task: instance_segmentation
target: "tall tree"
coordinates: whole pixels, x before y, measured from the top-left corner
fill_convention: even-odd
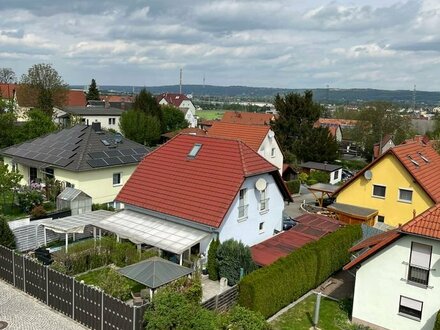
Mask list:
[[[13,112],[5,112],[0,114],[0,149],[13,145],[16,142],[17,134],[20,128],[15,125],[16,121],[16,118]]]
[[[278,115],[278,119],[271,124],[283,151],[284,151],[288,162],[313,160],[318,161],[333,161],[337,156],[337,152],[334,152],[336,143],[332,137],[328,134],[328,130],[319,129],[314,127],[315,122],[319,119],[321,113],[322,107],[313,101],[313,95],[311,91],[306,91],[303,95],[296,93],[290,93],[284,96],[277,95],[274,102]]]
[[[120,128],[123,134],[126,138],[130,139],[139,143],[151,146],[155,144],[160,139],[161,129],[159,119],[150,115],[146,115],[144,112],[135,110],[130,110],[123,113],[120,120]]]
[[[161,107],[163,112],[163,124],[165,132],[169,132],[179,130],[184,128],[188,128],[189,124],[185,118],[185,116],[183,112],[173,106],[169,105],[165,105]]]
[[[373,151],[373,145],[380,142],[384,136],[389,134],[393,136],[394,143],[399,144],[415,134],[409,117],[401,115],[398,110],[394,105],[387,102],[381,102],[377,101],[368,103],[359,111],[358,122],[351,132],[353,140],[361,146],[363,151],[363,156],[368,160],[372,159]]]
[[[16,75],[14,71],[10,68],[0,68],[0,83],[5,84],[15,83],[17,79],[16,80]]]
[[[20,141],[17,142],[22,142],[28,140],[53,132],[57,130],[57,127],[52,120],[51,116],[44,112],[38,109],[32,109],[28,113],[29,120],[23,125],[19,131],[19,137]]]
[[[68,85],[63,80],[56,70],[49,64],[42,63],[33,65],[28,71],[27,74],[22,75],[21,80],[21,86],[19,92],[25,104],[26,104],[32,107],[38,108],[50,115],[52,115],[54,106],[62,107],[66,103],[68,90]]]
[[[3,204],[3,208],[6,204],[6,200],[8,195],[12,195],[11,194],[15,189],[19,187],[20,182],[23,177],[22,175],[16,172],[12,171],[9,170],[7,164],[0,164],[0,195],[2,196]],[[12,203],[13,200],[9,201]]]
[[[98,89],[96,83],[95,79],[93,79],[92,78],[91,83],[89,86],[88,92],[86,96],[87,100],[100,100],[100,94]]]
[[[161,125],[161,131],[164,132],[165,128],[163,122],[163,114],[161,108],[156,99],[153,95],[144,88],[143,88],[138,95],[136,95],[133,105],[133,109],[136,110],[141,111],[148,115],[158,118]]]
[[[0,215],[0,245],[2,245],[6,247],[11,249],[15,249],[16,246],[15,239],[14,235],[8,224],[7,220],[4,216]]]

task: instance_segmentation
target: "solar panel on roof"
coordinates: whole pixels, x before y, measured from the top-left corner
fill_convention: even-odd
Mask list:
[[[66,159],[62,158],[64,159],[60,159],[53,163],[59,166],[64,167],[68,165],[74,161],[71,159]]]
[[[55,156],[51,155],[47,156],[49,157],[44,158],[44,162],[51,163],[55,163],[59,158]]]
[[[115,157],[122,156],[122,154],[118,151],[120,150],[106,150],[105,153],[110,157]]]
[[[144,155],[136,154],[137,155],[132,155],[132,158],[133,156],[136,160],[137,161],[143,160],[141,159],[145,156]]]
[[[106,158],[108,156],[103,152],[93,152],[88,154],[91,158],[96,159],[102,158]]]
[[[111,144],[106,140],[104,139],[100,141],[106,146],[109,146]]]
[[[89,159],[91,160],[87,160],[87,163],[94,168],[107,166],[107,163],[102,159]]]
[[[112,158],[105,158],[104,161],[109,165],[119,165],[124,163],[118,158],[116,157],[110,157]]]
[[[132,149],[124,149],[120,150],[121,153],[126,156],[132,155],[136,154],[136,151]]]
[[[134,151],[138,154],[145,154],[146,152],[146,148],[142,147],[137,147],[139,148],[133,148]]]
[[[129,155],[131,156],[122,156],[118,158],[125,164],[130,163],[137,162],[137,158],[136,160],[133,156]]]

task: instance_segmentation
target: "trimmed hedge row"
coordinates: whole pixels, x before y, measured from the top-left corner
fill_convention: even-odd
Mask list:
[[[361,227],[357,224],[345,227],[325,236],[319,240],[306,245],[269,266],[261,268],[244,277],[239,284],[239,304],[252,310],[262,313],[266,318],[272,315],[310,290],[318,286],[332,274],[348,262],[350,258],[348,250],[354,243],[362,237]]]
[[[299,193],[300,189],[300,180],[298,179],[294,180],[288,181],[286,183],[288,189],[291,194],[295,194]]]
[[[440,309],[437,313],[436,321],[434,327],[434,329],[432,330],[440,330]]]

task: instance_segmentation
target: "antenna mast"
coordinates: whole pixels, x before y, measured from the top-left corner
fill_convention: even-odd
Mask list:
[[[415,112],[416,108],[416,84],[414,84],[413,95],[413,109]]]
[[[183,69],[181,67],[180,72],[180,88],[179,91],[181,95],[182,93],[182,77],[183,71],[182,73]]]

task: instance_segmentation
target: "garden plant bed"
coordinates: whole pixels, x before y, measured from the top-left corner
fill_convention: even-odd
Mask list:
[[[344,330],[367,329],[351,323],[349,318],[349,314],[348,310],[350,305],[347,301],[343,301],[339,302],[322,297],[321,300],[318,328],[322,330]],[[310,329],[313,325],[314,310],[316,301],[316,295],[312,294],[303,301],[299,303],[282,315],[273,321],[271,324],[274,330],[289,330]]]

